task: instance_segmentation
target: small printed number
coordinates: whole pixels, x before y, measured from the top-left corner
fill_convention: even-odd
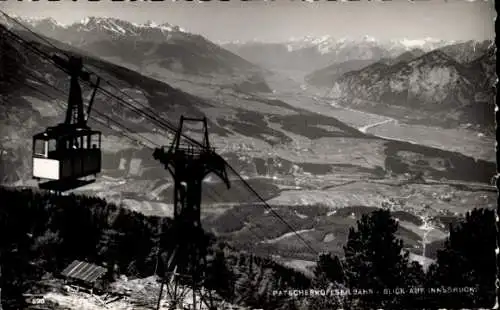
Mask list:
[[[31,304],[37,305],[44,304],[45,304],[45,299],[43,298],[34,298],[31,300]]]

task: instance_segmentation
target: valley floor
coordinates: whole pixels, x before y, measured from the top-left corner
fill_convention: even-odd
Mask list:
[[[333,100],[325,99],[326,93],[322,93],[317,90],[310,90],[296,80],[288,79],[278,73],[268,79],[268,83],[274,92],[270,97],[281,100],[295,107],[333,117],[363,132],[388,139],[408,142],[450,151],[458,152],[474,158],[495,162],[495,137],[487,137],[476,131],[464,128],[446,129],[429,126],[406,124],[389,117],[342,107],[338,107]]]

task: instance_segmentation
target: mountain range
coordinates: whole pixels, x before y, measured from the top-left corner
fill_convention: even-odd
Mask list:
[[[495,56],[493,48],[483,52],[482,56],[470,62],[460,63],[453,57],[444,52],[451,49],[445,48],[422,54],[421,50],[414,53],[404,53],[393,62],[380,61],[360,69],[344,73],[340,76],[334,76],[335,72],[328,67],[328,75],[321,71],[314,73],[308,80],[313,83],[319,80],[324,82],[329,79],[333,86],[330,94],[338,103],[357,108],[395,116],[399,119],[416,120],[427,123],[431,122],[447,127],[470,123],[492,131],[494,127],[494,112]]]
[[[421,49],[415,49],[404,52],[396,57],[390,58],[383,58],[379,60],[371,59],[362,60],[360,59],[351,60],[339,63],[335,63],[319,70],[317,70],[305,76],[305,81],[309,84],[318,87],[332,87],[334,81],[346,73],[360,70],[373,64],[379,62],[388,65],[392,65],[401,62],[411,60],[426,53]]]
[[[427,51],[444,46],[450,43],[445,41],[428,38],[420,40],[410,40],[406,39],[382,41],[366,36],[360,39],[342,38],[337,38],[330,36],[324,36],[319,38],[313,37],[296,38],[285,42],[272,43],[252,42],[229,42],[222,44],[223,47],[257,64],[268,68],[301,70],[310,73],[336,63],[340,63],[363,60],[364,61],[377,61],[384,58],[393,58],[404,52],[417,48]]]
[[[16,18],[21,22],[40,34],[67,44],[98,57],[126,66],[138,71],[144,71],[151,67],[157,67],[175,72],[189,74],[238,74],[259,71],[258,67],[213,43],[200,35],[190,33],[177,26],[166,23],[160,25],[150,21],[144,24],[137,24],[114,18],[88,17],[79,22],[68,25],[61,25],[52,18],[40,19],[30,19]],[[4,18],[2,22],[10,27],[21,29],[18,24]]]

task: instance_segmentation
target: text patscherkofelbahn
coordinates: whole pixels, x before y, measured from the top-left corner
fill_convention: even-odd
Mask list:
[[[425,288],[421,287],[411,287],[409,288],[389,288],[380,290],[368,289],[324,289],[300,289],[278,290],[273,290],[271,295],[278,296],[333,296],[362,295],[421,295],[428,294],[432,295],[441,294],[473,294],[477,293],[478,289],[474,287],[430,287]]]

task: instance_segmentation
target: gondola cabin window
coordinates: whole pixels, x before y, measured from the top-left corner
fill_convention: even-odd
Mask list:
[[[41,139],[35,139],[34,142],[34,155],[40,157],[47,158],[52,156],[56,150],[57,145],[57,141],[54,139],[45,140]]]
[[[47,157],[48,155],[47,151],[48,147],[48,142],[45,140],[41,140],[35,139],[34,142],[34,150],[33,152],[35,156],[43,157]]]
[[[93,134],[89,136],[89,148],[94,149],[100,149],[101,147],[101,134]]]

